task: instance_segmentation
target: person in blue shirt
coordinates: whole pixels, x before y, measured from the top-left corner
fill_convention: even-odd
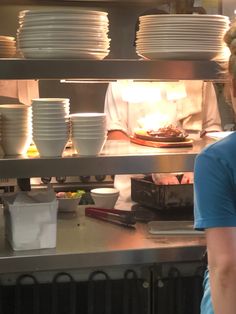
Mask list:
[[[196,158],[194,172],[194,203],[195,228],[205,230],[206,238],[208,265],[203,284],[204,292],[201,304],[201,314],[236,314],[236,132],[234,132],[223,139],[205,148]],[[236,58],[232,67],[233,56],[231,56],[229,70],[233,76],[233,81],[236,76]],[[233,39],[229,35],[232,33],[236,39],[236,34],[229,31],[226,37],[229,48]]]
[[[204,294],[201,306],[201,314],[236,314],[236,299],[235,295],[236,289],[236,131],[234,133],[204,149],[196,159],[194,173],[194,189],[195,205],[194,209],[196,229],[205,229],[206,235],[208,262],[208,269],[206,272],[204,282]]]

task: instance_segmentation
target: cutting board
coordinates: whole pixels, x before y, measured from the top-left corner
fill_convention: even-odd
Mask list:
[[[161,142],[146,140],[135,137],[130,137],[130,141],[133,143],[140,145],[152,147],[159,148],[175,148],[188,147],[192,147],[193,145],[193,140],[191,139],[186,139],[185,141],[179,142]]]

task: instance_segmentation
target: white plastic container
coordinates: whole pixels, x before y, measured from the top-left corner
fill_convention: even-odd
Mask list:
[[[10,196],[4,197],[4,206],[5,228],[6,237],[14,250],[26,250],[50,248],[56,247],[57,225],[57,218],[58,202],[56,199],[50,202],[30,203],[32,204],[24,203],[18,203],[14,204],[14,201],[17,195],[12,195]]]

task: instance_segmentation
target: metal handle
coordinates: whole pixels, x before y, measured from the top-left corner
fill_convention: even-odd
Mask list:
[[[29,279],[33,281],[33,307],[32,312],[33,314],[37,314],[41,313],[39,311],[39,287],[37,279],[33,276],[31,275],[26,274],[19,276],[16,282],[15,304],[14,314],[17,314],[24,313],[24,309],[21,309],[22,305],[22,288],[23,284],[21,283],[27,279]]]
[[[96,307],[95,304],[95,287],[94,283],[95,281],[94,279],[99,276],[102,275],[105,279],[105,287],[104,291],[105,295],[105,311],[101,313],[101,309],[98,309],[97,313],[111,314],[112,313],[111,308],[112,310],[111,303],[111,282],[110,278],[105,272],[101,271],[94,271],[96,272],[92,272],[89,277],[88,288],[88,314],[95,314]]]
[[[76,284],[72,276],[69,274],[65,272],[63,272],[56,274],[57,275],[53,278],[52,287],[52,314],[58,314],[58,285],[59,279],[63,277],[67,277],[69,280],[70,285],[69,290],[70,308],[68,314],[75,314],[76,312]]]

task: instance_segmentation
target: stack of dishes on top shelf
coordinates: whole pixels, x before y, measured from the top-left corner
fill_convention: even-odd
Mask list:
[[[221,60],[227,60],[229,56],[229,50],[223,40],[224,35],[228,28],[230,22],[228,16],[213,15],[170,14],[167,15],[153,15],[141,16],[139,19],[140,23],[138,33],[137,31],[136,50],[137,54],[146,59],[174,59],[179,60],[183,59],[188,60],[210,60],[214,59]]]
[[[78,154],[83,156],[88,155],[98,155],[101,151],[105,143],[107,138],[106,119],[106,113],[77,113],[70,115],[71,123],[71,134],[72,138],[71,139],[74,147]]]
[[[109,27],[108,13],[100,11],[74,8],[55,8],[51,9],[25,10],[19,13],[19,27],[17,31],[17,41],[19,52],[26,58],[66,58],[89,59],[95,59],[100,60],[104,58],[109,54],[110,40],[108,37]]]
[[[15,39],[14,37],[6,36],[2,36],[1,34],[0,39],[0,58],[11,58],[15,56],[16,54],[16,44]]]
[[[70,106],[69,99],[51,98],[40,98],[38,99],[33,99],[32,102],[33,126],[32,124],[33,132],[33,140],[41,157],[57,157],[61,156],[67,143],[69,139],[69,134],[70,130],[69,125],[69,118]]]
[[[31,123],[32,123],[31,118],[31,107],[26,105],[18,104],[4,104],[0,106],[0,111],[2,119],[1,122],[2,143],[3,149],[6,155],[14,156],[18,155],[22,155],[26,154],[28,148],[29,148],[32,138]]]

